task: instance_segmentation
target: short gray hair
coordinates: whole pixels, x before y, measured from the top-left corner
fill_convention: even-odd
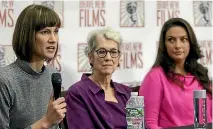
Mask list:
[[[88,35],[87,40],[87,46],[84,51],[86,56],[88,56],[88,54],[94,50],[95,50],[95,49],[97,46],[97,37],[104,37],[105,39],[109,39],[114,41],[118,44],[118,48],[120,51],[120,46],[122,42],[122,38],[119,32],[116,31],[109,27],[105,27],[107,28],[97,29],[95,30],[90,32]]]

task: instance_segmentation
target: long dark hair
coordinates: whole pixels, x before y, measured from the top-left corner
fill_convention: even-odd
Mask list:
[[[207,92],[212,93],[210,86],[211,81],[210,80],[208,76],[208,70],[199,63],[198,64],[198,59],[202,58],[203,56],[201,53],[200,47],[197,40],[194,32],[192,28],[189,23],[185,20],[181,18],[172,18],[165,22],[163,26],[160,34],[159,45],[157,56],[156,60],[153,66],[154,67],[161,66],[163,69],[166,76],[181,87],[183,87],[183,81],[176,77],[177,74],[174,72],[175,66],[175,64],[173,60],[169,57],[165,44],[166,33],[171,27],[178,26],[183,27],[187,33],[189,39],[190,47],[190,51],[185,61],[185,70],[195,76],[195,77],[204,88],[205,90],[206,88]]]

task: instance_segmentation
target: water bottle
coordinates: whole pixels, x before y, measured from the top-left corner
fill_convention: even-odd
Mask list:
[[[138,92],[131,92],[131,96],[126,105],[126,115],[127,125],[127,129],[145,129],[144,126],[144,96],[138,96]]]
[[[194,90],[193,95],[194,99],[193,97],[194,101],[194,129],[206,129],[207,127],[207,116],[206,112],[207,108],[206,101],[206,90]]]

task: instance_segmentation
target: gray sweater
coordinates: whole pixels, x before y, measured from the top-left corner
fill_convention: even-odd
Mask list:
[[[31,125],[43,117],[47,110],[48,104],[52,91],[51,74],[57,71],[46,66],[43,69],[41,73],[38,73],[33,70],[26,61],[22,61],[18,59],[13,63],[0,69],[0,129],[31,129]],[[51,128],[56,129],[56,126]]]

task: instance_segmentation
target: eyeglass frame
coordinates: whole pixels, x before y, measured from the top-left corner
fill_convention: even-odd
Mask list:
[[[113,49],[108,50],[104,48],[100,48],[96,50],[94,50],[97,54],[99,58],[105,58],[108,53],[109,51],[109,53],[112,58],[116,58],[120,56],[121,53],[120,50],[116,49],[113,48]],[[100,56],[99,52],[97,52],[101,50],[105,50],[106,54],[104,56]],[[119,54],[115,57],[113,57],[111,52],[114,50],[116,50],[118,53]]]

